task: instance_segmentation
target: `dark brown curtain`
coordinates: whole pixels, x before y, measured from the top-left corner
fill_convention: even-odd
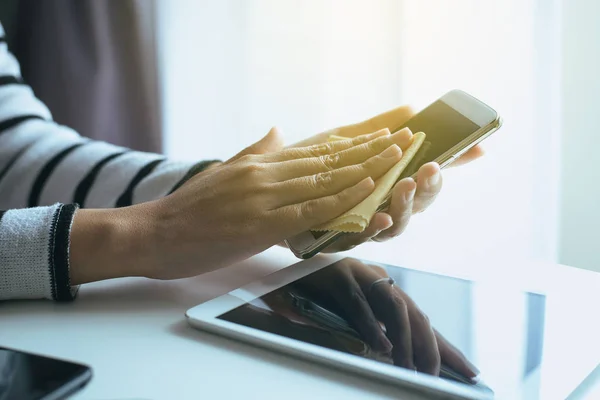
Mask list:
[[[71,127],[84,136],[144,151],[160,151],[162,146],[160,108],[155,46],[153,31],[153,0],[19,0],[11,27],[12,35],[10,42],[13,51],[21,63],[23,76],[39,98],[48,106],[57,122]]]

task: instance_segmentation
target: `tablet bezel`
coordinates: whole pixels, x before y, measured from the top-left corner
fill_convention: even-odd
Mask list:
[[[417,374],[404,369],[330,349],[241,325],[217,318],[227,312],[345,258],[347,256],[322,254],[314,258],[297,263],[273,273],[240,288],[189,309],[185,314],[190,325],[196,328],[270,349],[358,374],[364,377],[379,379],[397,386],[429,394],[461,399],[489,399],[494,397],[489,394],[465,385],[423,374]]]

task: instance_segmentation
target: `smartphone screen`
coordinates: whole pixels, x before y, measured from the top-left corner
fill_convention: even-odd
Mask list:
[[[4,348],[0,347],[0,399],[31,399],[56,398],[52,396],[67,385],[76,381],[80,384],[84,383],[91,376],[90,369],[83,365]]]
[[[422,165],[435,160],[447,151],[468,137],[481,128],[481,127],[451,107],[441,100],[437,100],[426,108],[414,116],[402,126],[392,131],[395,132],[406,127],[410,128],[413,133],[422,132],[426,133],[426,139],[422,146],[402,174],[400,179],[414,175]]]

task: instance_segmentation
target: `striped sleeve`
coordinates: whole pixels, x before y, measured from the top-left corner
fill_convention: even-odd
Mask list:
[[[7,48],[3,30],[0,24],[0,211],[0,228],[0,299],[19,298],[46,298],[58,300],[71,300],[76,292],[68,283],[68,249],[72,217],[78,207],[110,208],[127,206],[153,200],[169,194],[191,176],[217,160],[209,160],[195,164],[172,161],[159,154],[140,152],[85,138],[70,128],[55,123],[47,107],[36,98],[31,88],[23,81],[17,61]]]

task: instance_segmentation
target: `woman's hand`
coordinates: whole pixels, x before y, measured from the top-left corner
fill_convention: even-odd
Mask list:
[[[397,286],[393,286],[386,282],[373,283],[388,276],[383,268],[367,265],[353,258],[346,258],[326,268],[320,270],[301,279],[298,284],[300,288],[329,309],[344,317],[373,350],[391,355],[395,365],[439,376],[442,363],[450,368],[468,378],[474,378],[479,371],[470,363],[462,353],[433,328],[428,318],[408,295]]]
[[[380,242],[388,240],[401,234],[406,228],[412,215],[424,211],[432,204],[442,188],[442,176],[439,166],[435,163],[429,163],[422,166],[418,172],[416,183],[412,178],[405,178],[396,184],[393,190],[391,204],[387,212],[375,213],[368,227],[361,233],[346,234],[323,251],[325,252],[335,252],[347,250],[367,241],[371,240]],[[305,146],[325,142],[330,135],[337,135],[351,138],[382,129],[393,131],[404,124],[415,114],[410,107],[402,106],[384,113],[365,121],[327,131],[295,144],[294,146]],[[472,161],[482,156],[484,152],[480,146],[476,146],[450,165],[453,167],[462,165]]]
[[[275,129],[264,138],[228,161],[196,175],[172,194],[162,199],[117,210],[79,210],[75,215],[71,241],[71,278],[74,284],[123,275],[139,275],[156,278],[171,279],[196,275],[229,265],[252,256],[288,238],[334,218],[356,205],[372,192],[375,180],[401,159],[402,149],[410,144],[411,133],[407,130],[391,135],[384,129],[371,134],[332,143],[280,150],[281,142]]]

